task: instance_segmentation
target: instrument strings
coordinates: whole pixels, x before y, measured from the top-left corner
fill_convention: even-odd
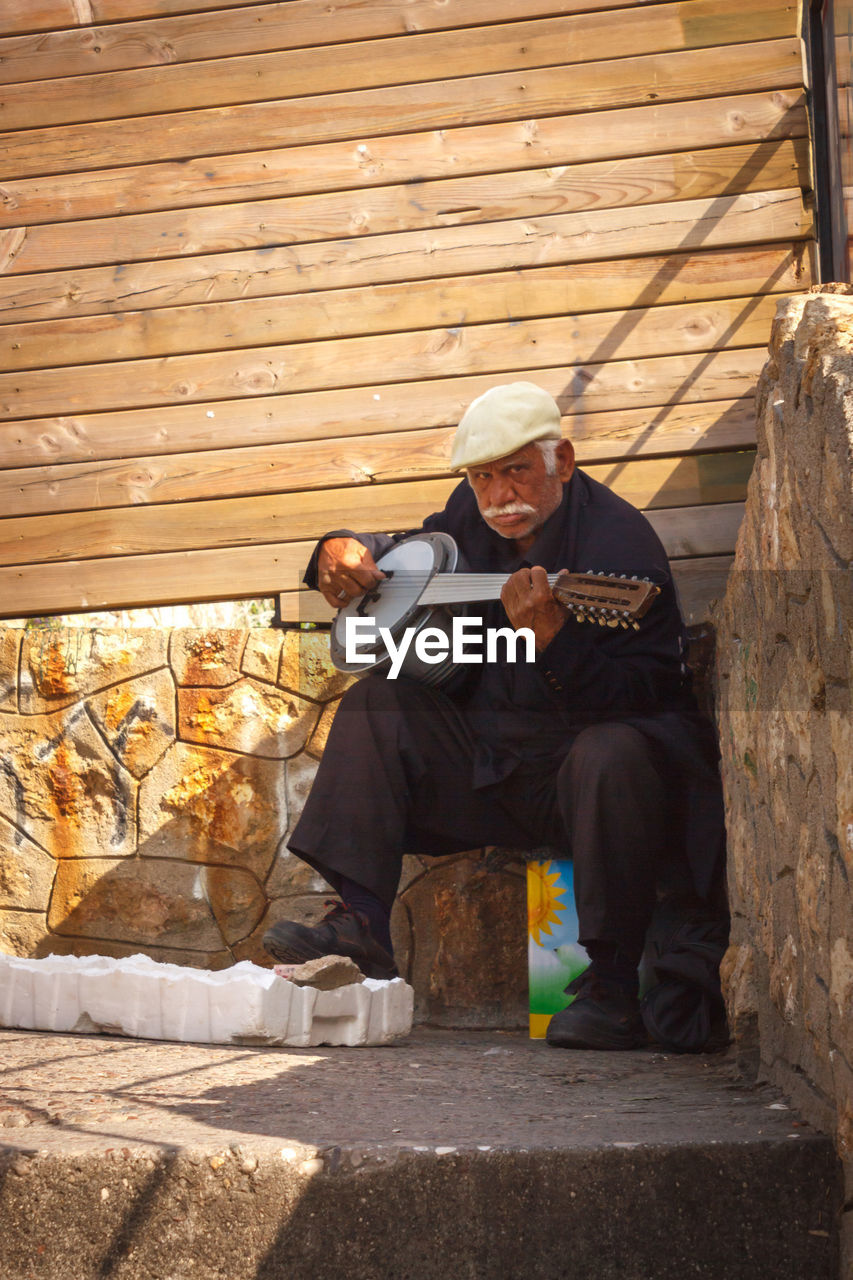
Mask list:
[[[454,603],[497,600],[508,578],[507,574],[471,573],[450,574],[438,573],[431,578],[421,598],[422,603]],[[558,578],[558,574],[548,574],[548,584],[552,589]]]

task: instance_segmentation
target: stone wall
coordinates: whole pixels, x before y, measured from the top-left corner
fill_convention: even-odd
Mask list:
[[[853,1194],[853,709],[851,705],[851,653],[853,638],[853,299],[835,291],[817,291],[781,302],[758,395],[759,451],[728,589],[718,620],[717,652],[720,720],[730,842],[729,879],[734,931],[725,969],[731,1023],[743,1050],[756,1056],[764,1075],[783,1087],[811,1120],[836,1135],[848,1171],[848,1204]],[[853,1232],[847,1227],[848,1262],[853,1266]]]
[[[217,968],[245,959],[268,964],[260,939],[271,923],[283,917],[315,922],[330,891],[323,880],[286,850],[288,836],[314,775],[339,698],[348,682],[328,661],[328,636],[321,632],[253,630],[5,630],[0,630],[0,950],[25,955],[56,953],[127,955],[142,951],[160,960]],[[448,859],[407,859],[392,923],[400,968],[416,988],[418,1018],[446,1025],[514,1026],[526,1022],[526,921],[523,868],[514,865],[491,873],[477,852]]]

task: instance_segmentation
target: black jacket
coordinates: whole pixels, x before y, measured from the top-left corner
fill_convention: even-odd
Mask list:
[[[465,706],[466,716],[479,742],[475,786],[487,786],[505,777],[521,763],[547,765],[564,756],[575,735],[586,723],[616,721],[633,724],[653,742],[672,778],[674,809],[680,816],[676,838],[685,840],[697,890],[705,896],[719,867],[723,848],[723,815],[715,739],[711,726],[699,716],[690,688],[690,675],[684,661],[686,638],[666,554],[651,525],[639,511],[577,468],[564,489],[563,500],[523,559],[515,554],[514,544],[489,528],[480,515],[474,494],[466,480],[453,491],[444,510],[425,519],[422,530],[447,532],[456,540],[466,569],[475,572],[511,572],[526,565],[541,565],[548,571],[595,571],[648,577],[662,589],[637,631],[581,623],[571,617],[533,664],[500,662],[469,668],[474,674],[456,696]],[[469,607],[488,626],[509,626],[502,604],[498,601]],[[360,533],[354,535],[378,558],[398,538]],[[316,550],[305,576],[306,584],[316,587]]]

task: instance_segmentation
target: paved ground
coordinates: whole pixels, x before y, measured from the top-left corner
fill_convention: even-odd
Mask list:
[[[311,1050],[197,1046],[117,1038],[0,1031],[0,1136],[8,1143],[50,1152],[130,1146],[222,1148],[237,1143],[279,1148],[286,1143],[320,1149],[335,1145],[563,1147],[621,1143],[729,1141],[762,1137],[798,1142],[809,1132],[771,1089],[754,1089],[734,1078],[729,1059],[722,1055],[683,1057],[650,1051],[613,1054],[556,1050],[518,1034],[419,1029],[404,1042],[375,1049],[321,1048]]]
[[[373,1049],[213,1047],[3,1030],[0,1099],[0,1275],[3,1280],[88,1280],[89,1276],[153,1280],[276,1278],[447,1276],[448,1241],[458,1257],[454,1275],[657,1279],[684,1274],[801,1280],[832,1276],[833,1157],[828,1143],[797,1119],[775,1092],[738,1081],[726,1056],[679,1057],[649,1050],[614,1055],[558,1051],[518,1034],[419,1030],[394,1046]],[[698,1212],[710,1237],[701,1268],[691,1256]],[[580,1216],[571,1228],[577,1271],[553,1231],[556,1220],[568,1231],[576,1205]],[[723,1227],[738,1240],[732,1265],[718,1238]],[[613,1266],[600,1260],[604,1229]],[[526,1224],[536,1225],[518,1260]],[[639,1222],[644,1248],[635,1252]],[[605,1223],[586,1238],[590,1222]]]

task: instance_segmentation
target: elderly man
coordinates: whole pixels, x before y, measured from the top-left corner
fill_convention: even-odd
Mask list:
[[[329,953],[350,955],[369,977],[394,976],[389,920],[404,854],[449,854],[485,845],[554,846],[573,859],[580,940],[591,958],[590,969],[572,984],[573,1003],[550,1023],[548,1041],[564,1048],[631,1049],[646,1039],[638,998],[638,966],[661,880],[674,880],[700,901],[713,893],[722,858],[722,809],[712,734],[697,714],[684,661],[684,631],[665,553],[647,520],[630,505],[575,467],[571,441],[561,438],[559,409],[552,397],[530,382],[492,388],[469,406],[453,438],[452,467],[466,473],[442,512],[429,516],[422,529],[452,534],[470,570],[509,574],[500,600],[477,608],[487,625],[531,629],[535,637],[535,663],[498,660],[471,668],[463,687],[445,693],[412,680],[368,676],[347,692],[337,713],[315,783],[289,844],[292,851],[321,872],[342,899],[316,928],[284,921],[271,928],[263,942],[273,957],[293,963]],[[546,575],[563,569],[649,577],[662,589],[638,630],[584,625],[554,599]],[[390,537],[335,531],[320,541],[304,579],[336,607],[362,594],[382,579],[375,560],[395,541]]]

